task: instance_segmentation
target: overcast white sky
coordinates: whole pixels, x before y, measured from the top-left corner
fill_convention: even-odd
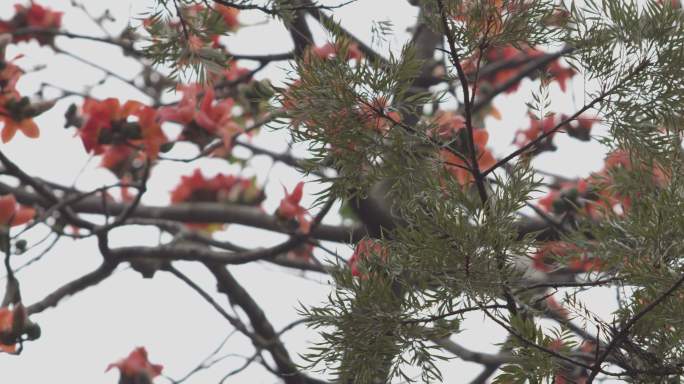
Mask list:
[[[196,366],[232,329],[206,302],[172,276],[161,273],[149,280],[142,279],[138,273],[122,267],[113,276],[97,286],[64,301],[34,318],[42,327],[43,335],[37,342],[27,343],[21,356],[0,355],[0,381],[16,384],[54,383],[116,383],[118,373],[103,373],[107,364],[125,356],[136,346],[146,346],[152,362],[165,365],[164,374],[177,379]],[[89,160],[73,130],[63,130],[63,113],[71,102],[81,103],[77,98],[68,98],[37,119],[42,132],[39,140],[27,140],[21,135],[0,148],[31,174],[86,189],[116,181],[113,176],[97,166],[99,159]],[[315,304],[324,300],[330,289],[324,277],[314,274],[303,275],[264,263],[232,268],[233,273],[255,298],[278,329],[295,320],[297,303]],[[78,242],[64,241],[42,260],[19,274],[24,300],[29,304],[42,298],[58,286],[95,268],[101,260],[92,238]],[[23,52],[26,56],[17,63],[27,69],[39,64],[47,64],[47,68],[25,76],[19,84],[25,94],[35,91],[42,80],[76,92],[103,79],[102,72],[34,44],[23,43],[12,48],[8,56]],[[414,24],[417,11],[404,0],[361,0],[336,12],[344,26],[369,43],[371,21],[392,20],[395,33],[389,41],[390,49],[398,50],[408,37],[406,28]],[[273,22],[265,24],[260,14],[245,12],[239,18],[245,27],[227,41],[231,52],[246,54],[286,52],[293,46],[284,28]],[[541,155],[534,163],[541,169],[558,172],[572,177],[585,175],[601,168],[604,153],[598,144],[581,143],[561,136],[556,138],[560,151]],[[515,130],[528,126],[524,101],[534,87],[526,80],[517,95],[497,98],[496,104],[504,117],[502,121],[487,120],[491,144],[496,154],[502,155],[514,148],[510,145]],[[238,168],[208,159],[191,165],[177,163],[161,164],[154,169],[148,192],[143,200],[147,204],[165,204],[180,175],[187,174],[200,164],[205,174],[239,172]],[[88,41],[57,38],[59,46],[127,77],[134,77],[140,69],[135,62],[122,56],[118,49]],[[266,211],[273,212],[282,196],[281,183],[291,188],[300,178],[293,170],[277,165],[273,169],[268,159],[259,156],[242,175],[258,174],[261,183],[268,177]],[[504,332],[477,316],[464,322],[464,332],[452,339],[474,350],[494,353]],[[107,6],[117,20],[105,26],[116,35],[131,19],[139,16],[154,0],[84,0],[87,10],[98,16]],[[96,35],[102,33],[83,13],[72,8],[68,0],[42,0],[39,4],[66,11],[62,25],[70,31]],[[266,246],[283,240],[283,235],[233,225],[221,237],[248,246]],[[136,228],[116,230],[112,237],[112,245],[155,245],[158,239],[156,230]],[[567,96],[561,94],[556,84],[552,86],[553,109],[558,112],[573,112],[575,107],[582,105],[583,83],[575,78]],[[93,89],[93,96],[145,100],[142,95],[114,78]],[[445,382],[460,383],[480,372],[480,365],[453,361],[443,365]],[[241,357],[232,357],[211,369],[193,377],[188,383],[211,383],[244,362]],[[316,335],[301,326],[283,336],[284,342],[295,358]],[[228,383],[276,383],[276,378],[256,364]],[[253,142],[279,151],[287,148],[284,131],[264,132]],[[178,266],[207,290],[213,292],[212,278],[199,266],[185,263]],[[253,348],[244,337],[233,335],[223,351],[249,357]],[[287,64],[280,63],[259,74],[276,80],[282,79]],[[0,1],[0,18],[11,16],[13,0]],[[324,32],[311,20],[320,43],[324,41]],[[332,244],[343,255],[350,255],[348,246]],[[46,231],[33,231],[30,239],[38,239]],[[339,223],[339,217],[331,214],[326,223]],[[306,193],[314,192],[319,188],[307,183]],[[305,203],[313,200],[307,195]]]

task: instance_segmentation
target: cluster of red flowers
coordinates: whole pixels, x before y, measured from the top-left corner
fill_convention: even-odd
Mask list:
[[[254,178],[248,179],[231,175],[218,174],[211,178],[206,178],[198,168],[189,176],[182,176],[179,184],[171,193],[171,203],[176,204],[190,202],[216,202],[230,204],[236,204],[256,206],[260,205],[265,197],[262,189],[257,186]],[[188,224],[189,226],[200,229],[213,229],[217,226],[209,224]]]
[[[589,141],[592,126],[599,121],[597,118],[582,116],[564,125],[551,133],[536,146],[535,153],[545,151],[557,149],[553,143],[553,138],[557,132],[565,132],[570,136],[582,141]],[[527,129],[516,131],[514,143],[520,147],[525,146],[542,135],[552,131],[559,123],[567,119],[569,116],[562,114],[558,115],[554,114],[544,117],[541,120],[530,114],[530,125]]]
[[[498,62],[505,63],[518,63],[519,65],[508,68],[501,68],[491,74],[486,74],[480,77],[480,81],[478,90],[482,91],[487,88],[497,88],[519,76],[524,62],[543,56],[543,52],[531,47],[524,47],[522,50],[507,44],[506,46],[495,46],[486,51],[484,59],[489,64]],[[567,90],[567,80],[571,78],[575,75],[575,71],[571,67],[562,67],[558,59],[557,59],[552,61],[544,68],[552,81],[556,81],[563,92]],[[472,59],[465,60],[462,64],[466,72],[474,72],[476,60]],[[514,82],[504,91],[507,93],[514,93],[518,88],[521,82]]]
[[[164,366],[157,364],[153,364],[149,361],[146,349],[143,347],[138,347],[131,352],[127,357],[109,365],[106,369],[105,372],[115,368],[119,370],[121,376],[120,383],[125,384],[151,384],[153,379],[161,374]]]
[[[473,181],[473,176],[468,162],[470,158],[467,154],[467,131],[465,128],[465,120],[461,116],[451,112],[439,112],[436,117],[435,122],[437,126],[430,134],[441,141],[448,142],[453,141],[451,147],[456,149],[460,155],[458,155],[447,149],[440,149],[440,157],[447,171],[453,175],[461,185],[466,185]],[[495,164],[496,160],[491,152],[486,146],[489,137],[488,132],[484,129],[475,129],[473,132],[473,140],[475,147],[478,165],[481,170],[486,170]]]
[[[609,187],[612,183],[612,172],[619,168],[631,169],[633,165],[627,152],[619,150],[611,153],[605,158],[603,170],[593,174],[587,178],[561,184],[560,188],[551,190],[546,196],[539,200],[539,204],[545,211],[557,214],[576,211],[594,219],[598,219],[610,213],[626,214],[630,209],[632,202],[630,197],[619,194],[614,189]],[[653,182],[657,185],[665,185],[670,176],[657,165],[651,171]]]
[[[40,132],[33,119],[53,106],[54,102],[31,102],[28,97],[22,96],[16,88],[17,83],[23,72],[19,67],[14,64],[14,60],[6,60],[5,56],[5,49],[10,40],[9,35],[0,35],[0,122],[3,126],[1,136],[2,142],[6,143],[14,137],[17,131],[21,131],[26,136],[30,138],[37,138]]]
[[[46,29],[60,29],[63,12],[56,12],[33,2],[32,1],[28,7],[20,4],[14,4],[15,14],[10,20],[0,20],[0,33],[13,32],[23,28]],[[14,42],[27,41],[34,39],[41,45],[52,45],[54,40],[54,35],[46,33],[33,33],[18,34],[13,38]]]
[[[227,153],[231,150],[234,136],[242,132],[242,128],[235,122],[232,112],[234,105],[233,99],[229,98],[216,101],[213,87],[202,88],[197,83],[185,86],[179,86],[179,90],[184,93],[182,99],[175,105],[156,109],[136,101],[127,101],[122,104],[117,98],[108,98],[104,100],[86,99],[81,109],[81,117],[72,119],[78,127],[78,133],[88,153],[102,155],[101,165],[110,170],[123,180],[131,177],[133,160],[144,158],[152,160],[157,158],[162,147],[169,142],[161,127],[164,122],[173,122],[183,125],[183,130],[177,140],[186,140],[197,144],[202,148],[214,139],[221,138],[225,144],[222,152]],[[241,69],[233,64],[230,75],[234,75]]]
[[[102,154],[101,166],[108,169],[124,182],[128,182],[135,178],[134,174],[139,168],[134,167],[135,160],[146,158],[152,160],[156,159],[160,151],[161,146],[169,141],[163,132],[159,123],[156,110],[139,102],[129,100],[122,105],[117,98],[108,98],[104,100],[85,99],[82,109],[82,123],[78,131],[87,153]],[[131,200],[127,187],[123,187],[121,191],[123,200]],[[135,122],[128,119],[134,118]]]

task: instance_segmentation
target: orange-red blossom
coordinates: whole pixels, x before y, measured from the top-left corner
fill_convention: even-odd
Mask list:
[[[235,102],[230,98],[216,101],[214,91],[212,87],[203,88],[196,84],[184,86],[179,85],[177,89],[183,93],[183,98],[174,106],[159,109],[159,118],[163,121],[175,122],[185,126],[182,138],[192,141],[192,134],[190,124],[193,123],[208,134],[222,138],[225,149],[229,151],[232,147],[232,138],[244,130],[233,120],[232,111]],[[205,91],[200,103],[199,101],[199,91]]]
[[[303,196],[303,188],[304,184],[303,182],[299,182],[290,194],[284,186],[285,196],[281,201],[279,206],[276,212],[277,216],[283,219],[288,220],[296,219],[299,225],[299,229],[302,233],[307,234],[309,233],[311,225],[310,216],[311,216],[307,209],[301,206],[300,202]]]
[[[105,371],[109,371],[113,368],[119,369],[121,376],[127,378],[133,378],[142,377],[149,382],[162,373],[163,365],[153,364],[148,360],[147,352],[144,347],[138,347],[131,352],[127,357],[116,362],[108,365]]]
[[[16,85],[23,72],[13,61],[22,56],[17,56],[15,59],[8,61],[0,57],[0,121],[3,127],[0,135],[3,143],[9,142],[15,135],[17,131],[21,131],[26,137],[35,138],[39,137],[40,132],[33,118],[51,107],[53,103],[42,103],[31,104],[27,97],[22,97],[16,89]]]
[[[367,275],[362,275],[359,268],[359,264],[373,255],[380,256],[384,261],[388,256],[387,249],[380,243],[372,239],[365,238],[360,240],[357,244],[354,252],[348,263],[350,267],[352,275],[363,278],[367,278]]]
[[[40,29],[60,29],[63,12],[55,12],[32,1],[28,7],[20,4],[14,4],[15,12],[16,12],[12,19],[5,21],[0,19],[0,33],[11,32],[15,30],[28,27]],[[55,35],[35,33],[36,34],[25,34],[14,36],[13,40],[16,42],[23,41],[27,41],[31,39],[36,39],[40,45],[52,44]]]
[[[20,302],[11,309],[8,307],[0,307],[0,335],[4,335],[16,333],[24,327],[27,321],[28,316],[25,308]],[[3,344],[1,339],[0,342],[0,352],[11,353],[15,353],[17,349],[16,343],[8,344]]]
[[[35,209],[18,205],[14,195],[10,194],[8,195],[0,196],[0,226],[15,226],[24,224],[31,220],[35,215]]]
[[[464,142],[465,124],[462,117],[450,112],[444,112],[439,114],[436,120],[437,126],[431,133],[433,136],[437,136],[441,141],[447,141],[454,137],[458,137],[458,148],[467,148]],[[466,155],[466,151],[463,151],[457,155],[451,150],[442,148],[439,152],[441,161],[442,161],[447,171],[455,177],[461,185],[466,185],[474,180],[470,163],[470,156]],[[478,164],[480,170],[485,170],[496,164],[496,160],[493,155],[486,147],[489,135],[487,131],[483,129],[473,129],[473,141],[476,152],[476,157]]]
[[[84,122],[78,131],[87,152],[92,152],[96,154],[101,154],[111,148],[107,145],[126,145],[125,140],[133,144],[142,143],[145,147],[145,151],[150,158],[156,158],[161,147],[167,140],[158,122],[156,110],[137,101],[129,100],[122,105],[117,98],[108,98],[104,100],[86,99],[82,108]],[[135,134],[127,132],[120,128],[122,132],[115,132],[114,127],[124,124],[130,116],[137,117],[140,132]],[[113,137],[103,140],[104,137],[117,135],[121,137]]]

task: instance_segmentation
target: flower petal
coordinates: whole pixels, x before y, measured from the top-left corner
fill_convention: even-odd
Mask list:
[[[41,135],[38,127],[32,119],[28,118],[21,121],[19,125],[19,129],[21,130],[24,135],[30,138],[37,138]]]

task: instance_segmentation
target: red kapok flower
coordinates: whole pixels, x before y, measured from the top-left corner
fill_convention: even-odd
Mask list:
[[[179,102],[176,105],[167,107],[160,108],[158,112],[161,121],[170,121],[185,125],[192,122],[195,114],[199,91],[201,87],[197,84],[193,84],[191,85],[178,85],[176,90],[182,92],[183,96]]]
[[[311,48],[311,53],[320,59],[324,60],[337,57],[341,52],[343,45],[339,43],[335,44],[331,43],[328,43],[322,46]],[[351,43],[347,45],[344,60],[350,60],[354,59],[358,61],[363,58],[363,54],[355,43]]]
[[[304,243],[287,252],[286,256],[289,260],[304,262],[310,262],[312,258],[314,248],[314,244]]]
[[[538,201],[538,205],[543,208],[546,212],[554,212],[554,207],[553,209],[554,204],[561,196],[561,195],[560,191],[556,190],[551,190],[546,196],[542,198]]]
[[[163,368],[163,365],[153,364],[149,362],[146,349],[143,347],[138,347],[131,352],[127,357],[109,365],[106,369],[106,372],[113,368],[118,368],[122,377],[131,378],[141,377],[145,379],[150,380],[160,375]]]
[[[27,333],[29,322],[26,307],[20,302],[12,304],[12,308],[6,307],[0,308],[0,352],[12,353],[16,353],[16,342],[19,341],[21,334]]]
[[[277,216],[286,220],[296,219],[298,221],[301,232],[305,234],[309,234],[311,222],[307,216],[310,216],[308,210],[304,208],[299,204],[303,196],[303,190],[304,182],[299,182],[293,190],[292,193],[288,193],[286,188],[284,186],[285,196],[281,201],[279,207],[276,212]]]
[[[230,60],[226,65],[226,69],[223,70],[222,73],[226,80],[230,82],[238,81],[236,80],[240,79],[249,80],[250,77],[248,75],[252,72],[249,68],[240,67],[236,61],[237,60]]]
[[[569,317],[569,313],[567,309],[560,304],[554,297],[555,296],[548,296],[546,299],[546,304],[548,309],[554,312],[559,315],[563,318],[566,319]]]
[[[443,162],[445,167],[458,181],[462,185],[466,185],[474,180],[473,175],[468,164],[464,161],[463,156],[458,156],[445,148],[440,151],[440,157]],[[491,167],[496,164],[496,160],[491,152],[485,146],[488,140],[488,134],[486,130],[482,129],[477,129],[473,131],[473,140],[476,150],[476,154],[479,169],[483,171]]]
[[[20,131],[26,136],[30,138],[38,138],[40,131],[32,118],[36,116],[53,106],[54,102],[31,103],[27,97],[22,97],[16,89],[16,84],[23,72],[20,68],[12,62],[15,60],[7,61],[0,57],[0,122],[2,125],[1,140],[5,143],[11,140],[15,135],[17,131]]]
[[[442,140],[451,140],[459,131],[465,127],[465,120],[462,116],[450,111],[439,111],[436,116],[435,123],[438,125],[429,133],[432,135],[437,137]]]
[[[469,146],[467,142],[468,138],[465,128],[465,121],[461,116],[449,111],[438,111],[434,123],[437,125],[427,133],[445,143],[449,142],[450,148],[444,148],[439,151],[439,157],[447,171],[455,177],[461,185],[465,185],[474,180],[470,168],[468,150]],[[493,155],[486,147],[489,136],[485,129],[473,129],[473,141],[477,162],[480,170],[486,170],[495,164],[496,160]]]
[[[210,133],[222,137],[225,147],[229,150],[232,146],[232,138],[242,130],[234,121],[231,113],[234,103],[232,99],[228,98],[214,103],[214,90],[210,87],[205,92],[204,98],[202,102],[199,110],[194,117],[196,123]]]
[[[239,26],[238,14],[240,12],[238,8],[228,6],[220,4],[215,4],[214,7],[215,10],[220,13],[223,20],[228,29],[228,30],[232,31],[236,30]]]
[[[382,244],[372,239],[364,238],[359,241],[352,256],[348,262],[353,276],[365,278],[363,277],[359,269],[359,263],[373,255],[379,256],[383,259],[387,259],[387,251]]]
[[[9,142],[15,135],[17,131],[21,131],[26,137],[32,138],[36,138],[40,136],[40,131],[36,124],[32,118],[23,118],[18,121],[15,120],[11,117],[3,114],[4,107],[0,106],[0,120],[3,124],[1,135],[2,142],[5,143]]]
[[[32,118],[48,110],[54,105],[54,101],[43,101],[31,103],[27,97],[20,97],[16,91],[10,91],[12,92],[0,94],[0,120],[3,124],[2,137],[2,142],[8,142],[13,138],[17,131],[21,131],[26,136],[30,138],[39,138],[40,132]]]
[[[101,135],[104,130],[111,130],[113,122],[119,122],[123,121],[129,116],[133,115],[142,105],[140,102],[130,100],[121,105],[118,99],[114,98],[108,98],[101,101],[93,99],[86,99],[82,107],[84,121],[79,131],[82,141],[87,152],[93,152],[96,154],[100,154],[105,150],[101,144]]]
[[[13,328],[13,320],[14,318],[13,311],[6,307],[2,307],[0,310],[0,334],[5,333],[11,332]],[[0,340],[0,352],[11,353],[16,353],[16,344],[12,344],[8,345],[4,344]]]
[[[560,88],[564,93],[566,90],[566,81],[571,78],[575,75],[575,70],[570,67],[562,67],[557,59],[548,66],[547,70],[554,80],[558,82]]]
[[[8,195],[0,196],[0,226],[15,226],[24,224],[31,220],[35,215],[35,210],[29,207],[25,207],[17,204],[15,197],[11,194]]]
[[[363,103],[360,107],[360,112],[361,118],[364,122],[366,127],[380,133],[384,133],[388,131],[392,125],[401,121],[401,117],[399,113],[395,111],[391,111],[387,108],[389,103],[386,97],[378,97],[367,103]]]
[[[511,45],[507,45],[502,47],[495,47],[494,49],[490,49],[487,54],[487,58],[488,62],[507,62],[519,56],[523,57],[524,53]],[[491,80],[491,82],[494,87],[498,87],[515,77],[520,73],[520,69],[516,68],[503,68],[496,72]],[[505,93],[511,93],[516,91],[519,87],[520,83],[516,83],[512,84],[506,89]]]
[[[254,178],[250,179],[229,175],[219,174],[211,178],[206,178],[198,168],[189,176],[181,176],[181,181],[171,193],[171,203],[176,204],[190,202],[212,202],[257,206],[264,200],[264,192],[257,186]],[[197,229],[214,229],[218,226],[210,224],[188,223],[186,224]]]
[[[228,98],[215,102],[215,94],[213,88],[209,87],[205,89],[203,98],[198,108],[198,96],[201,89],[198,84],[185,86],[179,86],[177,89],[183,92],[183,96],[177,105],[160,109],[158,115],[161,121],[172,121],[186,126],[181,137],[185,140],[193,141],[203,146],[207,134],[222,138],[225,148],[229,150],[232,145],[232,138],[243,129],[233,120],[232,111],[234,104],[233,99]]]
[[[108,98],[101,101],[88,98],[83,105],[83,123],[78,131],[87,152],[92,152],[99,154],[110,152],[113,147],[134,145],[144,147],[144,152],[149,158],[154,159],[158,156],[161,145],[168,141],[164,134],[159,123],[156,110],[137,101],[128,100],[122,106],[117,98]],[[120,155],[129,151],[120,149],[115,151]],[[137,122],[127,120],[130,116],[137,117]],[[113,164],[111,159],[103,159],[103,163]]]
[[[177,187],[171,192],[171,199],[172,203],[192,202],[215,202],[232,203],[250,205],[258,205],[263,199],[263,193],[255,184],[254,179],[248,179],[231,175],[218,174],[212,178],[206,178],[198,168],[189,176],[181,176],[181,181]]]
[[[156,109],[142,104],[133,114],[138,118],[138,124],[140,128],[140,132],[145,148],[145,152],[150,158],[154,159],[158,156],[161,146],[169,140],[163,132],[157,118],[157,113]]]
[[[17,4],[15,7],[17,13],[26,13],[26,21],[28,26],[40,28],[53,28],[58,29],[61,25],[61,19],[63,15],[63,12],[58,12],[52,11],[48,8],[39,5],[33,2],[32,2],[28,9],[21,5]]]
[[[127,160],[129,160],[134,153],[134,149],[129,146],[123,145],[116,145],[112,146],[109,146],[104,150],[100,164],[101,166],[110,170],[115,174],[119,174],[119,169],[124,165]]]
[[[0,57],[0,91],[3,94],[14,94],[17,98],[19,95],[16,91],[16,84],[21,76],[23,72],[13,61],[21,57],[20,55],[12,60],[8,61]]]
[[[10,32],[16,29],[29,27],[41,29],[59,29],[61,26],[61,20],[64,12],[59,12],[53,11],[32,1],[28,7],[20,4],[15,4],[14,7],[16,12],[12,20],[0,22],[0,32]],[[31,39],[36,39],[40,45],[52,44],[54,40],[54,35],[48,34],[25,34],[14,36],[14,42],[27,41]]]
[[[524,146],[536,139],[541,135],[551,131],[555,127],[556,123],[555,115],[550,115],[545,117],[541,120],[530,114],[530,126],[525,130],[518,130],[515,135],[514,143],[520,147]],[[555,133],[548,135],[546,140],[550,141]]]

